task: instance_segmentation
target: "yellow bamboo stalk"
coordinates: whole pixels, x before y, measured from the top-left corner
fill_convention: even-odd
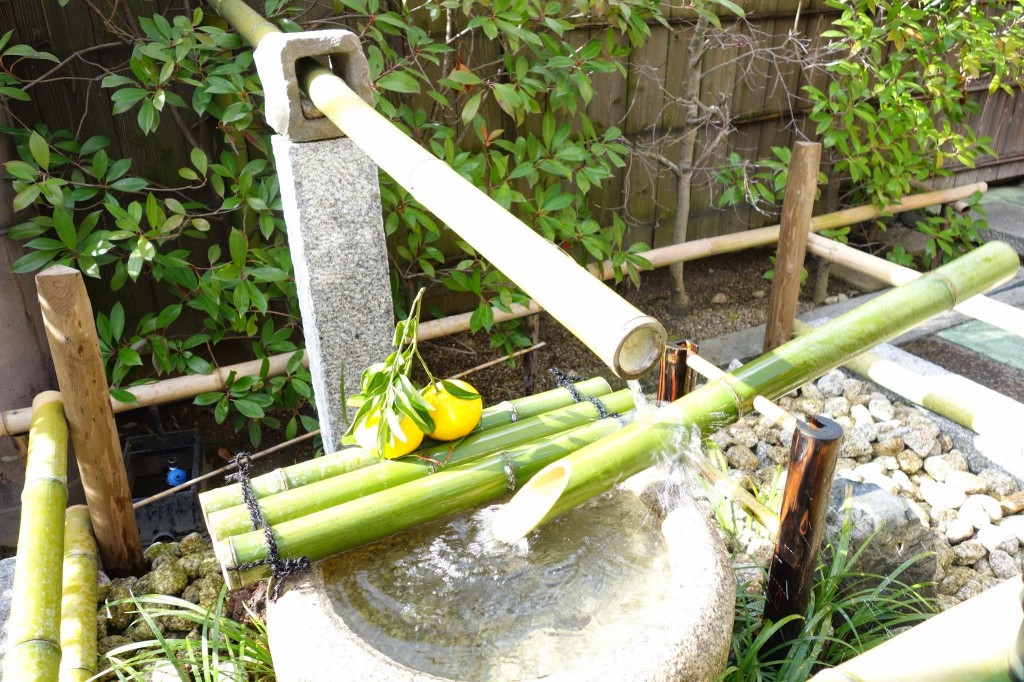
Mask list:
[[[47,391],[34,398],[22,502],[19,541],[8,630],[8,649],[4,662],[4,678],[21,682],[51,682],[57,679],[61,655],[60,640],[61,589],[64,534],[64,511],[67,499],[66,473],[68,429],[59,392]]]
[[[97,673],[97,588],[98,554],[87,506],[77,505],[67,509],[65,517],[63,573],[60,632],[60,644],[62,655],[59,672],[59,682],[86,682]]]

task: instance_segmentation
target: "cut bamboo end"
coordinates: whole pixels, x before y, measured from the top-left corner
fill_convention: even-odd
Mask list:
[[[542,470],[523,486],[515,496],[499,510],[492,519],[491,534],[496,540],[512,545],[524,538],[528,533],[541,524],[565,490],[571,476],[571,465],[566,462],[556,462]]]
[[[658,362],[667,339],[667,334],[663,326],[656,319],[645,315],[629,321],[623,331],[623,335],[613,354],[613,369],[618,376],[627,380],[639,378]]]
[[[60,402],[62,405],[62,397],[59,391],[49,390],[51,391],[43,391],[35,396],[32,402],[32,407],[33,413],[45,405],[54,402]]]

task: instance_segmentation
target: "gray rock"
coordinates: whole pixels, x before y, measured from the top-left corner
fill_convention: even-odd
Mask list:
[[[745,593],[755,595],[762,594],[767,575],[764,569],[755,563],[750,556],[739,551],[733,556],[732,565],[737,587],[742,589]]]
[[[759,442],[757,434],[752,428],[745,426],[736,428],[730,428],[730,435],[733,443],[745,446],[750,449],[756,448]]]
[[[1002,516],[1000,505],[995,499],[985,495],[969,495],[959,510],[960,515],[971,518],[977,528],[993,523],[997,522]]]
[[[941,450],[936,438],[929,435],[926,431],[916,428],[912,428],[904,435],[903,439],[907,447],[923,457],[933,454],[938,454]]]
[[[922,470],[924,460],[916,453],[911,450],[903,450],[895,455],[902,471],[908,474],[915,474]]]
[[[1006,497],[1018,491],[1019,487],[1015,480],[1003,471],[993,468],[985,468],[978,472],[978,476],[988,484],[988,492],[995,497]]]
[[[156,635],[148,622],[144,618],[139,618],[124,631],[124,636],[134,642],[141,642],[156,639]],[[153,623],[156,627],[157,631],[162,635],[166,629],[160,619],[153,619]]]
[[[861,404],[859,400],[865,393],[866,384],[861,380],[853,378],[848,378],[843,383],[843,396],[847,398],[852,404]]]
[[[872,443],[878,440],[880,429],[880,425],[874,422],[855,422],[850,428],[844,428],[848,437],[853,434]]]
[[[106,602],[107,617],[111,628],[119,632],[127,628],[133,620],[134,605],[131,601],[133,594],[141,594],[136,591],[137,579],[133,577],[126,578],[116,578],[111,581],[110,589]]]
[[[978,579],[969,579],[964,585],[964,586],[953,595],[960,603],[981,594],[983,588]]]
[[[832,369],[817,380],[816,386],[825,398],[839,397],[843,395],[845,388],[846,377],[844,373],[837,369]]]
[[[990,567],[996,578],[1003,579],[1007,579],[1012,577],[1021,573],[1021,569],[1017,560],[1010,554],[1000,549],[996,549],[989,553],[989,561]]]
[[[879,464],[881,464],[885,471],[890,475],[895,472],[900,472],[901,474],[899,461],[893,456],[883,455],[875,458]]]
[[[746,471],[754,471],[758,469],[759,464],[759,460],[756,454],[747,446],[737,444],[730,446],[726,452],[726,457],[731,468]]]
[[[907,569],[901,579],[910,584],[933,582],[938,568],[938,541],[934,534],[922,524],[904,499],[890,493],[871,483],[843,483],[837,482],[832,489],[825,533],[834,538],[840,531],[848,508],[851,527],[851,551],[864,547],[854,569],[877,575],[889,575],[909,558],[922,553],[927,553]],[[845,496],[848,488],[851,494],[848,500]]]
[[[763,537],[756,537],[746,546],[747,553],[755,563],[760,567],[766,569],[770,566],[771,561],[774,555],[775,543]]]
[[[717,305],[722,305],[728,302],[728,296],[722,292],[717,292],[711,299],[711,303]]]
[[[854,469],[854,473],[858,475],[862,478],[869,475],[885,475],[886,471],[883,465],[877,461],[878,460],[860,464]]]
[[[935,481],[923,480],[919,486],[920,492],[925,502],[932,506],[933,509],[957,509],[963,504],[967,497],[962,490],[950,487]]]
[[[878,441],[873,446],[873,453],[875,457],[890,456],[895,457],[905,449],[903,439],[899,437],[890,437]]]
[[[847,396],[851,403],[850,415],[855,421],[856,425],[867,424],[874,424],[875,421],[867,407],[863,405],[857,404]]]
[[[941,453],[947,453],[953,448],[954,442],[951,436],[947,434],[943,434],[939,436],[939,441]]]
[[[976,579],[976,574],[971,568],[964,566],[953,566],[946,574],[939,583],[936,588],[938,593],[944,595],[955,595],[969,580]]]
[[[11,557],[0,560],[0,669],[2,669],[2,662],[7,649],[7,628],[10,612],[16,557]]]
[[[947,474],[944,482],[946,485],[954,487],[964,491],[968,495],[983,494],[988,492],[988,485],[986,481],[973,473],[962,471],[952,471]]]
[[[803,385],[800,389],[800,393],[801,397],[817,400],[824,402],[826,397],[813,381]]]
[[[1011,516],[1019,513],[1024,510],[1024,491],[1017,491],[1001,499],[1000,504],[1003,516]]]
[[[948,524],[945,531],[945,537],[951,544],[955,545],[969,539],[974,536],[975,531],[975,527],[969,520],[958,518]]]
[[[849,401],[845,397],[839,396],[826,398],[822,409],[823,413],[835,419],[841,417],[849,415],[850,407]]]
[[[929,517],[931,521],[930,525],[940,532],[944,533],[950,523],[954,522],[958,517],[958,510],[954,508],[932,508],[929,512]]]
[[[877,397],[873,397],[868,404],[868,410],[872,417],[877,421],[888,421],[893,419],[895,414],[894,407],[889,399],[881,396]]]
[[[821,414],[824,410],[824,401],[817,398],[802,397],[796,400],[796,410],[803,413],[808,416]]]
[[[953,547],[954,557],[954,563],[958,565],[970,565],[974,564],[986,556],[987,551],[981,541],[975,538],[963,542]]]
[[[924,527],[930,527],[930,519],[928,514],[918,502],[917,500],[904,497],[904,499],[907,503],[910,509],[915,516]]]
[[[872,450],[871,443],[866,438],[860,437],[855,433],[851,433],[844,438],[840,447],[840,452],[838,456],[853,459],[860,461],[866,461],[871,458]]]
[[[776,445],[780,444],[779,436],[779,432],[775,425],[767,422],[767,420],[758,420],[758,422],[752,426],[758,440],[768,445]]]
[[[1011,529],[995,525],[988,525],[979,529],[977,535],[978,539],[990,553],[997,550],[1012,554],[1018,552],[1020,545],[1020,541]]]
[[[968,471],[968,465],[966,457],[956,449],[946,454],[929,456],[924,459],[924,470],[937,481],[944,481],[949,472],[956,471],[960,471],[964,472]]]

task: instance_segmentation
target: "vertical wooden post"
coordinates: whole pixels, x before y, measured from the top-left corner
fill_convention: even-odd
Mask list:
[[[828,509],[832,482],[843,431],[839,424],[822,416],[808,418],[809,423],[798,422],[792,440],[790,465],[783,498],[777,542],[769,573],[764,617],[776,622],[790,614],[803,615],[807,606]],[[774,641],[791,639],[801,631],[803,621],[791,621],[791,627],[783,626]]]
[[[666,345],[661,359],[659,373],[659,383],[657,393],[657,400],[661,402],[672,402],[692,391],[696,373],[687,365],[687,358],[698,353],[698,345],[693,340],[681,340]]]
[[[830,276],[831,261],[821,256],[816,256],[816,275],[813,293],[813,301],[818,304],[822,303],[827,296],[828,285]]]
[[[772,350],[791,339],[808,235],[815,197],[821,149],[821,144],[800,141],[795,144],[788,170],[788,177],[780,223],[780,232],[764,342],[764,353]]]
[[[528,395],[533,394],[534,390],[537,363],[538,361],[535,353],[527,353],[523,359],[522,375],[523,377],[523,394]],[[534,346],[538,344],[540,339],[540,315],[530,315],[525,318],[524,323],[524,329],[531,341],[531,345]]]
[[[80,272],[65,266],[53,266],[38,274],[35,279],[46,332],[86,498],[104,569],[115,576],[138,572],[142,565],[142,548],[114,418],[91,305]]]

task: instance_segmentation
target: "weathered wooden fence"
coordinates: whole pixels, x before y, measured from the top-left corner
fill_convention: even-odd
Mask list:
[[[824,74],[803,69],[799,60],[779,54],[801,42],[804,51],[821,47],[821,34],[838,14],[821,0],[748,0],[742,3],[748,15],[743,23],[724,17],[723,41],[709,46],[698,91],[703,103],[729,112],[725,121],[710,117],[698,134],[696,156],[703,168],[720,164],[732,150],[749,160],[769,157],[773,146],[789,148],[796,140],[810,137],[800,92],[807,83],[823,87]],[[650,40],[630,57],[626,77],[604,73],[595,77],[596,94],[587,112],[601,126],[619,125],[638,151],[625,169],[595,193],[595,204],[626,217],[632,239],[659,246],[670,243],[677,202],[675,175],[650,152],[675,161],[687,112],[681,101],[689,80],[688,57],[695,24],[692,13],[666,3],[667,26],[652,24]],[[195,140],[207,146],[214,132],[192,120],[187,110],[170,108],[157,132],[145,138],[134,122],[134,112],[112,116],[109,95],[96,82],[80,80],[77,59],[59,72],[62,79],[32,87],[33,102],[13,107],[22,124],[44,123],[52,130],[64,128],[84,135],[103,134],[114,140],[111,153],[136,158],[133,174],[175,183],[177,169],[187,164],[188,149]],[[0,27],[15,28],[14,39],[66,59],[74,53],[113,70],[124,67],[131,49],[103,30],[83,2],[74,1],[62,8],[57,3],[32,0],[0,0]],[[981,111],[972,121],[979,133],[991,136],[998,159],[982,158],[975,169],[951,168],[957,175],[939,186],[1006,179],[1024,174],[1024,138],[1012,123],[1024,119],[1024,98],[979,90],[968,95],[981,103]],[[709,173],[699,171],[694,175],[691,197],[689,239],[740,231],[770,222],[747,207],[719,209]],[[141,286],[125,304],[129,318],[170,303],[156,289]],[[180,13],[198,4],[193,0],[156,0],[144,12]],[[312,0],[302,19],[309,21],[330,12],[330,4]],[[580,23],[569,38],[583,44],[597,29]],[[45,75],[53,65],[42,62],[32,65],[34,79]],[[109,292],[94,290],[102,310]]]

